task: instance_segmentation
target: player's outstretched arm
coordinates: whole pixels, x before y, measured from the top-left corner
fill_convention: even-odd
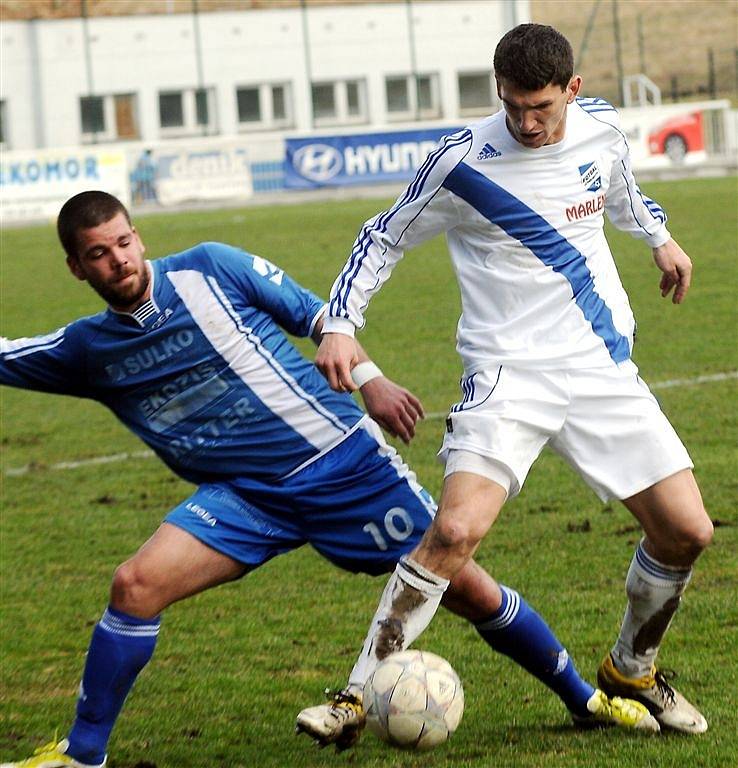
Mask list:
[[[691,283],[692,263],[688,256],[672,237],[667,242],[660,246],[653,248],[654,261],[663,274],[660,283],[661,297],[667,297],[673,288],[672,303],[677,304],[682,302],[686,296]]]
[[[316,365],[326,378],[332,389],[341,392],[354,391],[358,388],[351,377],[351,369],[359,362],[356,343],[353,337],[340,333],[325,333],[322,337],[315,360]]]

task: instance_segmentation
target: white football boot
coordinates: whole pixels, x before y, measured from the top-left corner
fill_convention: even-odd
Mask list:
[[[650,674],[640,678],[628,678],[621,674],[614,665],[612,657],[609,653],[602,663],[597,673],[598,685],[610,696],[616,695],[631,698],[646,706],[662,727],[690,734],[704,733],[708,728],[708,724],[703,715],[668,682],[675,676],[673,672],[660,671],[653,667]]]
[[[297,716],[295,732],[308,734],[321,748],[333,743],[339,751],[353,747],[358,741],[365,724],[365,716],[360,696],[345,689],[332,694],[327,689],[326,694],[330,697],[327,703],[304,709]]]

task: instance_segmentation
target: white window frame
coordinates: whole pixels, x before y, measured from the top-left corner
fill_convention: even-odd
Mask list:
[[[242,132],[294,128],[295,124],[292,83],[285,81],[276,81],[263,83],[244,83],[237,85],[234,94],[236,101],[236,115],[238,130]],[[238,91],[247,89],[255,90],[258,92],[260,120],[256,121],[241,121],[238,111]],[[285,114],[284,118],[277,118],[274,114],[273,88],[282,88],[284,96]]]
[[[384,105],[388,122],[405,122],[429,119],[435,119],[443,117],[443,111],[441,101],[440,77],[438,72],[419,72],[414,75],[402,73],[386,74],[384,78]],[[408,96],[408,109],[403,111],[390,111],[387,95],[387,81],[391,80],[404,79]],[[419,109],[417,102],[417,91],[415,78],[429,78],[430,84],[432,105],[430,109]]]
[[[315,127],[365,124],[369,123],[368,92],[366,79],[357,77],[338,80],[318,80],[311,83],[311,109],[315,110],[312,104],[312,86],[333,86],[334,102],[336,106],[336,113],[332,116],[317,117],[313,114],[313,123]],[[358,88],[359,114],[354,115],[349,114],[348,84],[356,84]]]
[[[474,70],[470,71],[458,71],[456,74],[456,83],[460,116],[482,116],[490,114],[497,109],[498,103],[493,76],[491,72],[487,70]],[[461,96],[461,85],[460,81],[462,77],[471,77],[488,77],[490,89],[490,103],[486,105],[474,107],[463,107]]]
[[[157,93],[157,110],[159,125],[159,133],[161,138],[171,138],[191,136],[214,135],[218,133],[218,123],[216,113],[216,93],[214,87],[205,86],[201,89],[197,87],[187,88],[160,88]],[[180,94],[182,101],[183,125],[165,127],[161,126],[161,115],[159,109],[159,97],[163,94]],[[208,123],[204,125],[197,124],[196,95],[199,90],[205,91],[207,99],[208,117]]]
[[[124,92],[122,93],[109,94],[79,95],[78,100],[81,143],[85,144],[106,142],[129,141],[140,141],[141,133],[139,118],[138,94],[134,92]],[[81,98],[101,98],[103,103],[103,114],[104,130],[97,132],[84,132],[81,123]],[[136,131],[136,137],[119,137],[117,132],[115,109],[115,97],[131,97]]]

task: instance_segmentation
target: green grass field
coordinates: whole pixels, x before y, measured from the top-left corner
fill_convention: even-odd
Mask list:
[[[465,683],[467,706],[460,729],[447,745],[424,755],[393,751],[368,735],[349,753],[321,752],[291,732],[297,710],[321,699],[323,687],[343,684],[385,581],[340,573],[306,548],[274,561],[247,578],[173,607],[165,614],[157,652],[130,697],[111,741],[110,768],[298,768],[302,766],[351,766],[420,768],[714,766],[738,765],[738,609],[738,488],[736,379],[656,389],[662,405],[691,451],[706,505],[717,525],[714,546],[703,556],[661,654],[661,664],[679,671],[678,686],[706,713],[711,729],[703,737],[643,737],[620,731],[585,733],[574,730],[562,705],[545,688],[502,657],[494,656],[465,623],[442,612],[417,644],[450,659]],[[90,631],[104,609],[112,570],[154,531],[163,514],[191,491],[152,457],[65,469],[53,465],[143,449],[101,406],[81,401],[3,389],[0,560],[0,761],[20,757],[69,726]],[[500,580],[515,587],[545,615],[590,680],[616,635],[624,606],[623,580],[639,533],[623,507],[602,504],[556,456],[545,452],[531,473],[522,495],[507,507],[479,552],[479,560]],[[738,370],[737,317],[736,179],[646,185],[646,191],[670,211],[672,232],[695,262],[694,284],[687,303],[677,308],[659,297],[657,272],[645,246],[613,232],[611,241],[639,323],[635,359],[649,384]],[[453,347],[459,300],[443,241],[439,239],[409,254],[371,306],[362,342],[387,373],[418,393],[430,413],[444,412],[458,397],[459,363]],[[388,201],[362,201],[149,216],[137,222],[152,257],[207,239],[239,244],[280,264],[306,285],[326,295],[360,224]],[[45,332],[101,307],[93,292],[68,276],[52,227],[2,231],[0,332],[11,337]],[[401,451],[433,494],[439,491],[442,468],[433,460],[444,422],[434,417],[423,422],[412,446]],[[26,465],[30,471],[17,477],[11,471]]]

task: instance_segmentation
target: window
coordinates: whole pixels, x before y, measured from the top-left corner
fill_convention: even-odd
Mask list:
[[[165,91],[159,92],[159,121],[162,137],[213,134],[217,132],[214,116],[214,106],[215,94],[212,88]]]
[[[264,84],[238,87],[236,91],[236,96],[238,119],[240,128],[247,130],[257,130],[292,127],[294,123],[292,109],[290,84],[284,83]]]
[[[103,97],[83,97],[80,102],[81,112],[82,131],[84,134],[101,133],[105,132],[104,106]]]
[[[283,121],[287,119],[287,111],[285,93],[285,86],[281,85],[276,85],[271,88],[272,95],[273,117],[275,121]]]
[[[415,76],[407,75],[388,76],[385,80],[386,105],[389,120],[412,120],[434,118],[441,117],[441,110],[438,78],[437,74],[419,74]]]
[[[418,76],[416,82],[418,104],[421,111],[426,112],[433,110],[434,107],[433,100],[432,84],[430,76]]]
[[[7,132],[7,127],[6,100],[0,100],[0,147],[7,148],[8,141]]]
[[[240,123],[248,123],[252,122],[257,123],[262,121],[259,90],[258,88],[243,88],[237,90],[237,96],[238,118]]]
[[[80,98],[80,111],[81,137],[82,142],[88,143],[102,141],[135,140],[140,137],[138,122],[137,99],[136,94],[112,94],[99,96],[86,96]]]
[[[118,139],[133,140],[139,138],[139,133],[137,125],[134,96],[130,94],[123,95],[114,95],[113,100],[116,135]]]
[[[461,115],[477,115],[489,113],[494,107],[494,103],[492,87],[492,79],[489,71],[480,73],[464,73],[458,75],[459,109]]]
[[[409,86],[409,79],[405,77],[398,78],[395,77],[386,79],[387,105],[388,113],[408,112],[410,109]]]
[[[184,127],[184,112],[182,102],[182,92],[174,93],[159,93],[159,110],[160,126],[163,128],[179,128]]]
[[[327,118],[337,118],[337,111],[335,93],[335,86],[332,82],[331,84],[312,84],[312,94],[313,116],[316,121]]]
[[[196,123],[199,126],[204,127],[210,125],[210,92],[205,89],[197,89],[195,92],[195,101]]]
[[[360,100],[360,94],[359,83],[356,81],[350,81],[346,83],[347,113],[353,117],[358,116],[362,113],[362,108]]]
[[[316,126],[351,124],[368,122],[368,113],[366,95],[366,85],[364,80],[347,80],[312,83],[312,98],[313,121]]]

